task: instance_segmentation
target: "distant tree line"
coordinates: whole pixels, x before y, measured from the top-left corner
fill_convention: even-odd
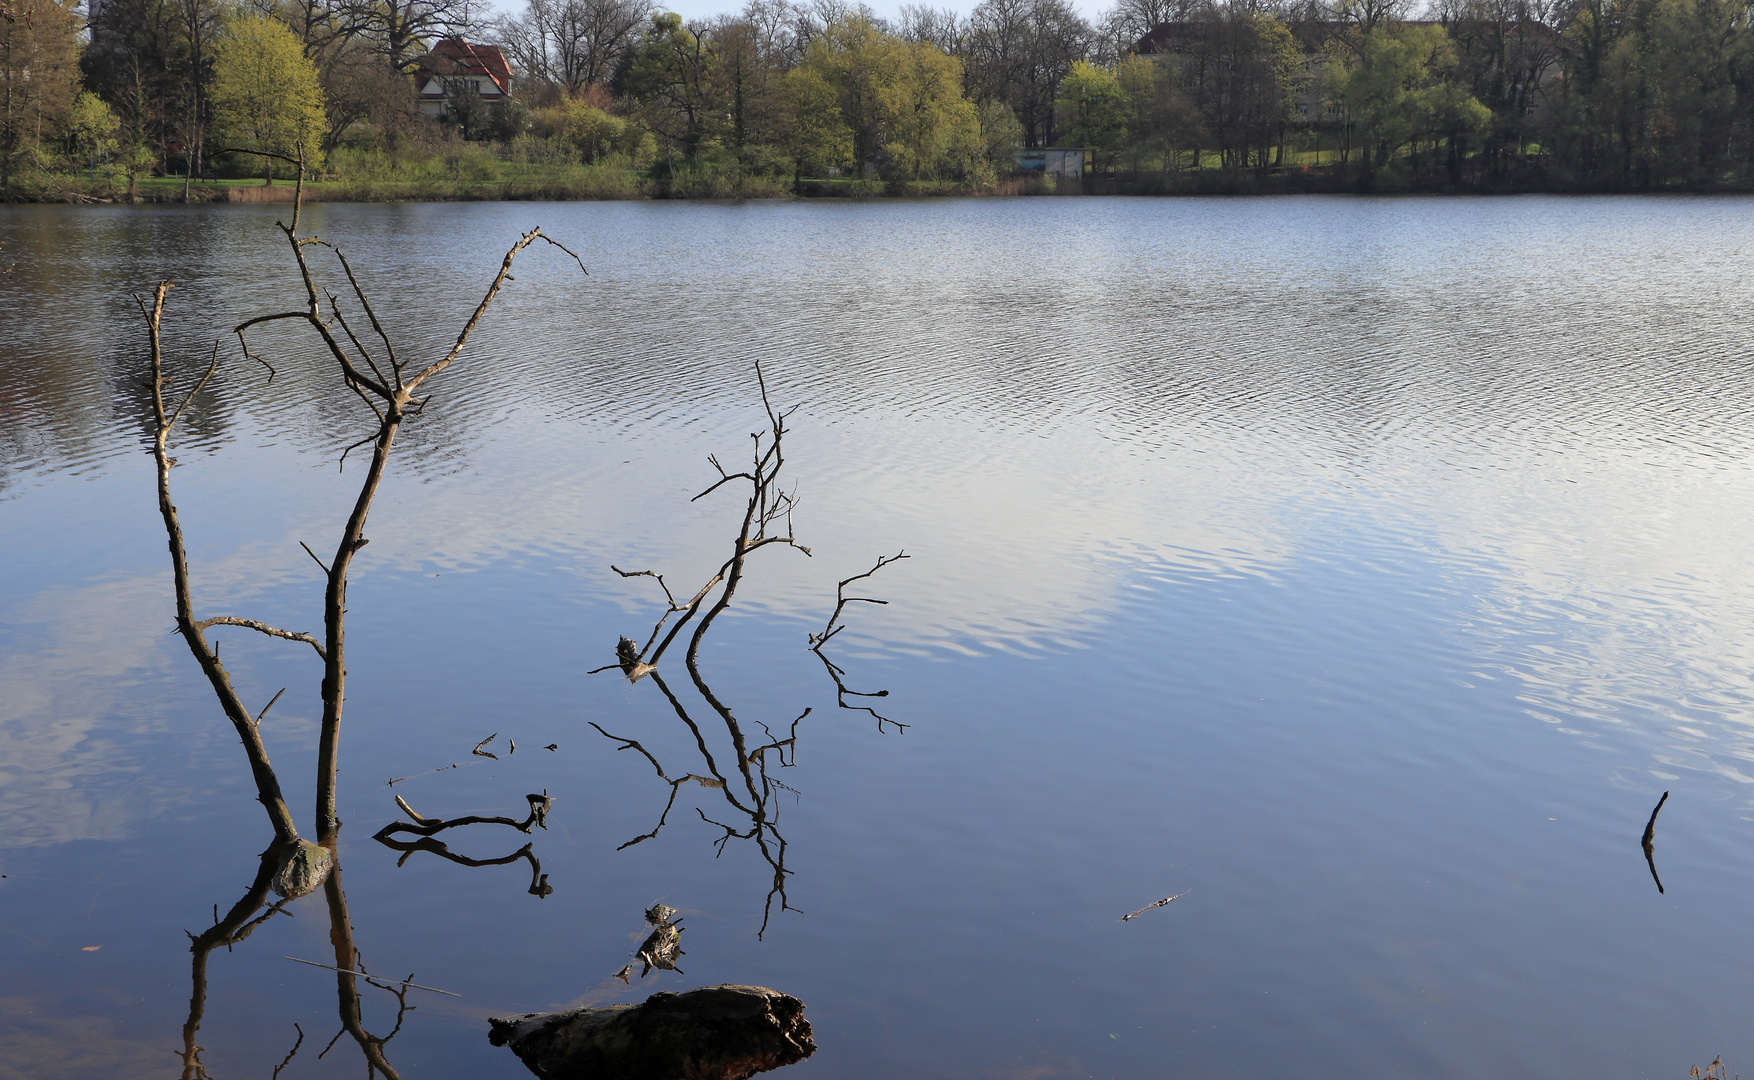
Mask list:
[[[750,0],[740,13],[687,23],[641,0],[529,0],[524,12],[493,27],[525,78],[522,94],[537,110],[591,106],[642,127],[674,158],[764,167],[780,159],[801,171],[973,177],[1007,164],[1013,147],[1087,147],[1097,172],[1130,177],[1314,172],[1359,185],[1619,188],[1740,186],[1754,173],[1754,35],[1749,4],[1712,0],[1441,0],[1415,13],[1406,0],[1126,0],[1092,23],[1063,0],[985,0],[965,17],[950,9],[908,4],[888,22],[850,0]]]
[[[63,0],[8,0],[0,18],[0,183],[27,172],[105,164],[137,173],[204,176],[222,143],[298,148],[311,163],[349,147],[382,153],[458,140],[495,144],[504,160],[621,167],[659,178],[711,174],[888,185],[932,180],[981,188],[1012,172],[1021,148],[1082,146],[1096,175],[1173,191],[1213,178],[1248,181],[1310,177],[1344,187],[1643,189],[1741,187],[1754,179],[1754,24],[1749,3],[1723,0],[1440,0],[1416,13],[1405,0],[1124,0],[1092,22],[1064,0],[985,0],[968,13],[911,4],[886,21],[855,0],[750,0],[738,13],[687,21],[647,0],[526,0],[522,11],[483,23],[469,0],[121,0],[94,0],[88,13]],[[438,124],[419,116],[411,75],[441,36],[500,45],[515,72],[513,97],[489,107],[469,94],[455,98]],[[240,120],[238,81],[220,70],[247,53],[279,72],[282,104],[299,118],[269,122],[275,95],[259,101],[255,129]]]

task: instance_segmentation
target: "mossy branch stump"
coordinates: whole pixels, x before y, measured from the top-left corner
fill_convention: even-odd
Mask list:
[[[530,1014],[515,1018],[490,1018],[490,1040],[494,1046],[508,1045],[532,1072],[545,1080],[740,1080],[808,1058],[816,1049],[801,1000],[761,986],[723,985],[679,993],[658,992],[639,1005],[619,1005],[551,1014]]]

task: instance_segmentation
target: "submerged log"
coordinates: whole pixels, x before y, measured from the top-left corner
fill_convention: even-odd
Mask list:
[[[801,1000],[761,986],[723,985],[679,993],[657,992],[641,1004],[582,1009],[552,1014],[529,1014],[512,1019],[490,1018],[490,1042],[496,1046],[508,1045],[532,1072],[545,1080],[740,1080],[808,1058],[816,1049]]]

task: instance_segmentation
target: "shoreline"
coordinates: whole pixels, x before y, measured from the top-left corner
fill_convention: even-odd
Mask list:
[[[1272,175],[1265,178],[1214,173],[1173,176],[1089,177],[1081,182],[1044,183],[1038,178],[1012,178],[984,187],[947,183],[917,182],[900,187],[875,181],[806,180],[796,185],[765,182],[676,189],[666,182],[644,179],[622,183],[577,185],[563,182],[465,182],[307,181],[303,190],[306,202],[362,203],[435,202],[749,201],[913,199],[956,197],[1255,197],[1301,195],[1363,196],[1670,195],[1754,195],[1754,183],[1682,184],[1645,188],[1615,186],[1522,183],[1497,186],[1462,186],[1410,183],[1395,177],[1371,185],[1329,176]],[[155,178],[141,184],[134,197],[100,186],[58,186],[0,193],[0,203],[26,205],[73,204],[291,204],[297,186],[290,181],[203,182],[185,189],[180,178]]]

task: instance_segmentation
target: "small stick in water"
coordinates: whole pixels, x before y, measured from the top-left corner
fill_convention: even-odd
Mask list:
[[[377,978],[362,971],[358,971],[315,962],[289,956],[283,956],[284,959],[308,965],[364,978],[371,982],[377,983]],[[462,995],[451,992],[416,984],[409,980],[383,980],[390,985],[400,985],[460,998]]]
[[[471,751],[472,755],[476,755],[491,758],[497,760],[497,755],[486,751],[483,748],[494,741],[497,737],[497,732],[484,739]]]
[[[1174,900],[1186,895],[1188,891],[1184,890],[1184,892],[1160,899],[1122,917],[1119,921],[1126,922],[1150,910],[1168,905]]]

